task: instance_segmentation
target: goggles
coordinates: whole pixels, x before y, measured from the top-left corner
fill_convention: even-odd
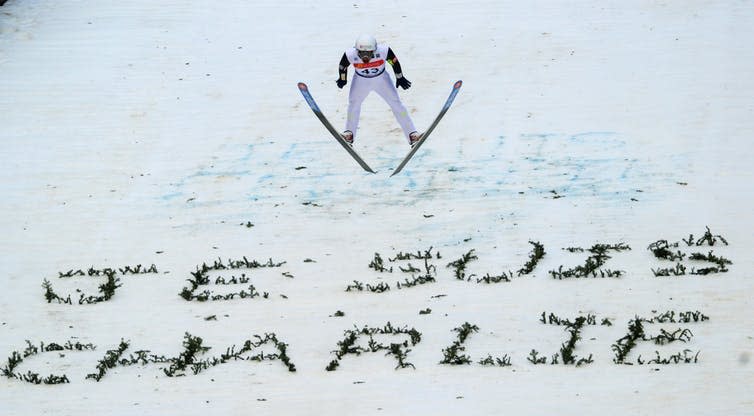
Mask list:
[[[363,59],[361,60],[366,60],[370,59],[374,57],[374,51],[357,51],[359,58]]]

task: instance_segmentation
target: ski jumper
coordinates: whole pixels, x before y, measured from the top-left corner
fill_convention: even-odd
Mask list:
[[[371,91],[376,91],[390,107],[408,140],[410,133],[417,131],[414,124],[400,98],[392,79],[385,69],[386,63],[390,63],[396,73],[400,75],[400,66],[392,50],[386,44],[378,44],[373,56],[368,62],[364,62],[359,56],[356,48],[349,48],[342,57],[339,69],[343,76],[349,65],[354,65],[354,75],[350,89],[347,118],[345,130],[350,131],[356,136],[360,115],[361,105]]]

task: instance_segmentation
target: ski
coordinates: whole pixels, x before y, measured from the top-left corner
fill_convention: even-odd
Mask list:
[[[377,173],[369,167],[359,155],[355,152],[350,144],[345,141],[335,129],[324,115],[312,97],[306,84],[302,82],[298,82],[298,87],[304,98],[316,116],[331,134],[363,169],[371,173]]]
[[[399,173],[411,159],[421,146],[427,139],[442,118],[449,109],[453,102],[462,85],[462,81],[458,80],[453,86],[452,90],[440,112],[424,133],[422,137],[418,142],[414,144],[409,152],[403,160],[391,175],[391,177]]]

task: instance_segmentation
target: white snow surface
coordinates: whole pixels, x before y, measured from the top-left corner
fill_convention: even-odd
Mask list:
[[[0,366],[28,344],[73,341],[95,344],[95,352],[48,352],[25,359],[16,372],[67,375],[69,384],[38,385],[0,376],[0,415],[146,414],[328,414],[737,415],[754,414],[753,216],[754,148],[754,9],[749,1],[414,1],[353,2],[9,0],[0,10],[0,259]],[[465,81],[453,107],[402,174],[388,177],[409,149],[388,107],[374,94],[365,101],[356,149],[378,173],[364,173],[326,132],[297,91],[296,83],[303,80],[337,129],[344,125],[348,91],[335,88],[339,57],[363,31],[392,46],[413,86],[400,94],[419,128],[430,124],[457,78]],[[212,347],[202,358],[215,356],[257,334],[274,333],[287,345],[296,373],[276,361],[234,361],[181,377],[166,377],[163,364],[112,368],[99,383],[85,378],[122,338],[132,344],[126,355],[140,349],[175,358],[187,331]],[[268,298],[189,302],[178,296],[198,265],[243,258],[287,263],[278,268],[242,270]],[[421,331],[422,339],[406,355],[415,368],[400,368],[384,351],[345,356],[336,371],[325,371],[346,330],[387,324]],[[639,342],[624,365],[614,363],[612,345],[627,333],[629,320],[668,311],[702,311],[708,322],[645,324],[647,336],[688,327],[693,338],[665,345]],[[681,243],[678,251],[713,253],[731,260],[727,273],[656,278],[651,270],[676,264],[656,259],[646,247],[660,239]],[[569,337],[564,327],[540,323],[542,311],[571,319],[593,313],[599,324],[584,327],[574,353],[595,360],[587,365],[535,365],[526,360],[532,348],[550,358]],[[120,277],[122,285],[108,302],[79,306],[77,289],[93,295],[103,278],[58,278],[60,272],[155,264],[159,273]],[[631,251],[613,252],[603,268],[625,271],[620,278],[553,279],[549,271],[583,264],[588,254],[563,250],[597,244],[629,244]],[[433,247],[436,282],[398,290],[394,283],[410,276],[396,269],[422,261],[387,261],[400,252],[421,252]],[[495,284],[476,284],[478,278],[520,268],[531,252],[530,240],[542,243],[547,253],[531,274]],[[472,365],[439,364],[464,322],[479,326],[463,345]],[[699,352],[697,363],[639,365],[637,361],[684,351]],[[680,239],[703,235],[707,227],[730,244],[687,247]],[[467,281],[457,280],[447,265],[473,249],[479,260],[468,262]],[[71,294],[75,304],[46,303],[42,283],[46,278],[61,295]],[[344,291],[354,280],[392,285],[387,293]],[[378,252],[395,272],[381,274],[368,267]],[[509,355],[511,367],[483,367],[478,360]],[[404,342],[406,336],[381,336],[381,343]],[[689,270],[712,264],[683,260]]]

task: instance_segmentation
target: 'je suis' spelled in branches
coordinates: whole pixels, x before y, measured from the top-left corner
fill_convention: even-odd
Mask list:
[[[485,276],[476,279],[476,283],[480,283],[491,284],[503,282],[511,282],[515,277],[519,277],[531,274],[545,254],[544,246],[540,242],[530,241],[528,242],[534,246],[527,262],[519,269],[515,273],[511,271],[504,271],[498,275],[492,275],[488,272]],[[467,259],[465,257],[447,266],[456,268],[456,278],[460,277],[458,267],[464,267],[460,272],[463,278]],[[472,275],[471,275],[466,279],[470,282]],[[473,258],[469,257],[468,260],[476,259],[476,255]]]
[[[727,266],[733,263],[729,259],[715,255],[712,250],[706,254],[695,252],[687,256],[689,260],[713,263],[715,267],[693,268],[689,268],[680,262],[685,260],[687,255],[678,249],[680,242],[670,243],[666,240],[659,240],[651,244],[647,247],[654,255],[658,259],[677,262],[674,267],[669,267],[652,269],[653,274],[658,277],[693,275],[707,275],[728,272]],[[714,246],[718,241],[727,246],[728,242],[725,238],[719,235],[713,235],[707,226],[706,231],[702,237],[698,239],[694,239],[693,233],[689,235],[688,239],[682,239],[687,246]]]
[[[265,263],[261,263],[255,260],[250,260],[245,256],[239,260],[228,259],[227,263],[219,259],[211,265],[204,263],[193,272],[191,272],[192,278],[188,279],[189,286],[183,288],[179,295],[184,299],[188,301],[197,301],[201,302],[210,301],[215,301],[232,300],[236,298],[245,299],[252,299],[261,297],[266,299],[270,297],[268,292],[259,292],[256,287],[252,284],[245,290],[224,294],[216,294],[209,289],[199,290],[201,288],[210,285],[209,273],[215,271],[246,269],[271,268],[279,268],[287,262],[274,262],[271,258]],[[215,281],[215,285],[246,284],[251,280],[244,274],[239,277],[233,276],[227,280],[223,277],[218,277]],[[290,278],[292,275],[285,273],[283,275]]]
[[[620,277],[625,273],[620,270],[600,269],[611,257],[606,253],[611,252],[620,252],[632,249],[624,243],[616,244],[597,244],[586,250],[591,254],[587,259],[583,265],[579,265],[573,268],[565,269],[561,266],[556,270],[552,270],[549,272],[552,277],[559,280],[571,278]],[[578,246],[564,249],[570,252],[581,252],[586,251]]]
[[[433,255],[432,251],[432,247],[423,252],[418,250],[416,254],[407,253],[399,253],[393,258],[388,258],[389,262],[412,260],[421,260],[424,264],[423,270],[409,263],[406,267],[397,266],[399,270],[404,273],[412,273],[411,278],[404,278],[403,281],[397,281],[392,287],[389,283],[381,282],[375,284],[365,283],[357,280],[353,280],[353,284],[348,285],[345,290],[346,292],[357,291],[367,291],[375,293],[384,293],[389,291],[394,287],[399,290],[435,282],[437,270],[436,266],[430,262],[435,255],[439,260],[440,254]],[[383,258],[379,253],[375,253],[374,258],[369,265],[370,268],[383,273],[393,273],[394,267],[386,267]]]

